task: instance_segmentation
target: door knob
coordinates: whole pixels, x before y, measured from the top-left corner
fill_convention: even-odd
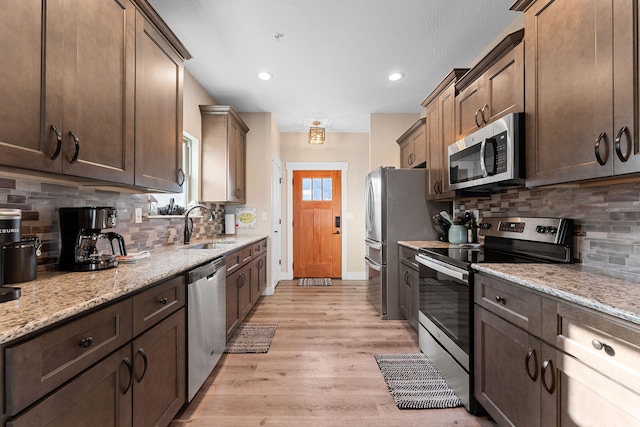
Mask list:
[[[334,234],[338,235],[341,234],[339,230],[333,233]]]

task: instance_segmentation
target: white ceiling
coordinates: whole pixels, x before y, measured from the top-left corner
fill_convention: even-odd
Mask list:
[[[519,16],[508,8],[515,0],[149,0],[193,56],[186,64],[186,68],[218,104],[231,105],[239,112],[271,112],[281,132],[306,132],[314,120],[319,120],[328,132],[369,132],[370,113],[422,113],[421,102],[452,68],[469,67]],[[404,72],[404,78],[396,82],[387,81],[387,76],[394,71]],[[269,81],[261,81],[256,76],[263,70],[275,76]],[[275,33],[284,35],[277,41]]]

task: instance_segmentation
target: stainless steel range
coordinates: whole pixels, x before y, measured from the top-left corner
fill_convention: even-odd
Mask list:
[[[451,245],[447,248],[422,248],[416,258],[420,265],[419,300],[419,337],[420,347],[471,413],[483,413],[482,408],[473,397],[473,263],[571,263],[573,254],[572,221],[564,218],[535,218],[513,217],[509,218],[485,218],[479,225],[479,234],[484,237],[484,245]]]

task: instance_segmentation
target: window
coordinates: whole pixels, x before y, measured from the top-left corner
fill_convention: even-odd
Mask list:
[[[302,201],[332,201],[332,178],[302,178]]]

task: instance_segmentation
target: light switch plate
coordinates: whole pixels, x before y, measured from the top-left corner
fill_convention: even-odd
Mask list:
[[[267,220],[267,212],[262,212],[261,216],[262,220]]]
[[[135,223],[141,223],[142,221],[142,208],[135,208]]]

